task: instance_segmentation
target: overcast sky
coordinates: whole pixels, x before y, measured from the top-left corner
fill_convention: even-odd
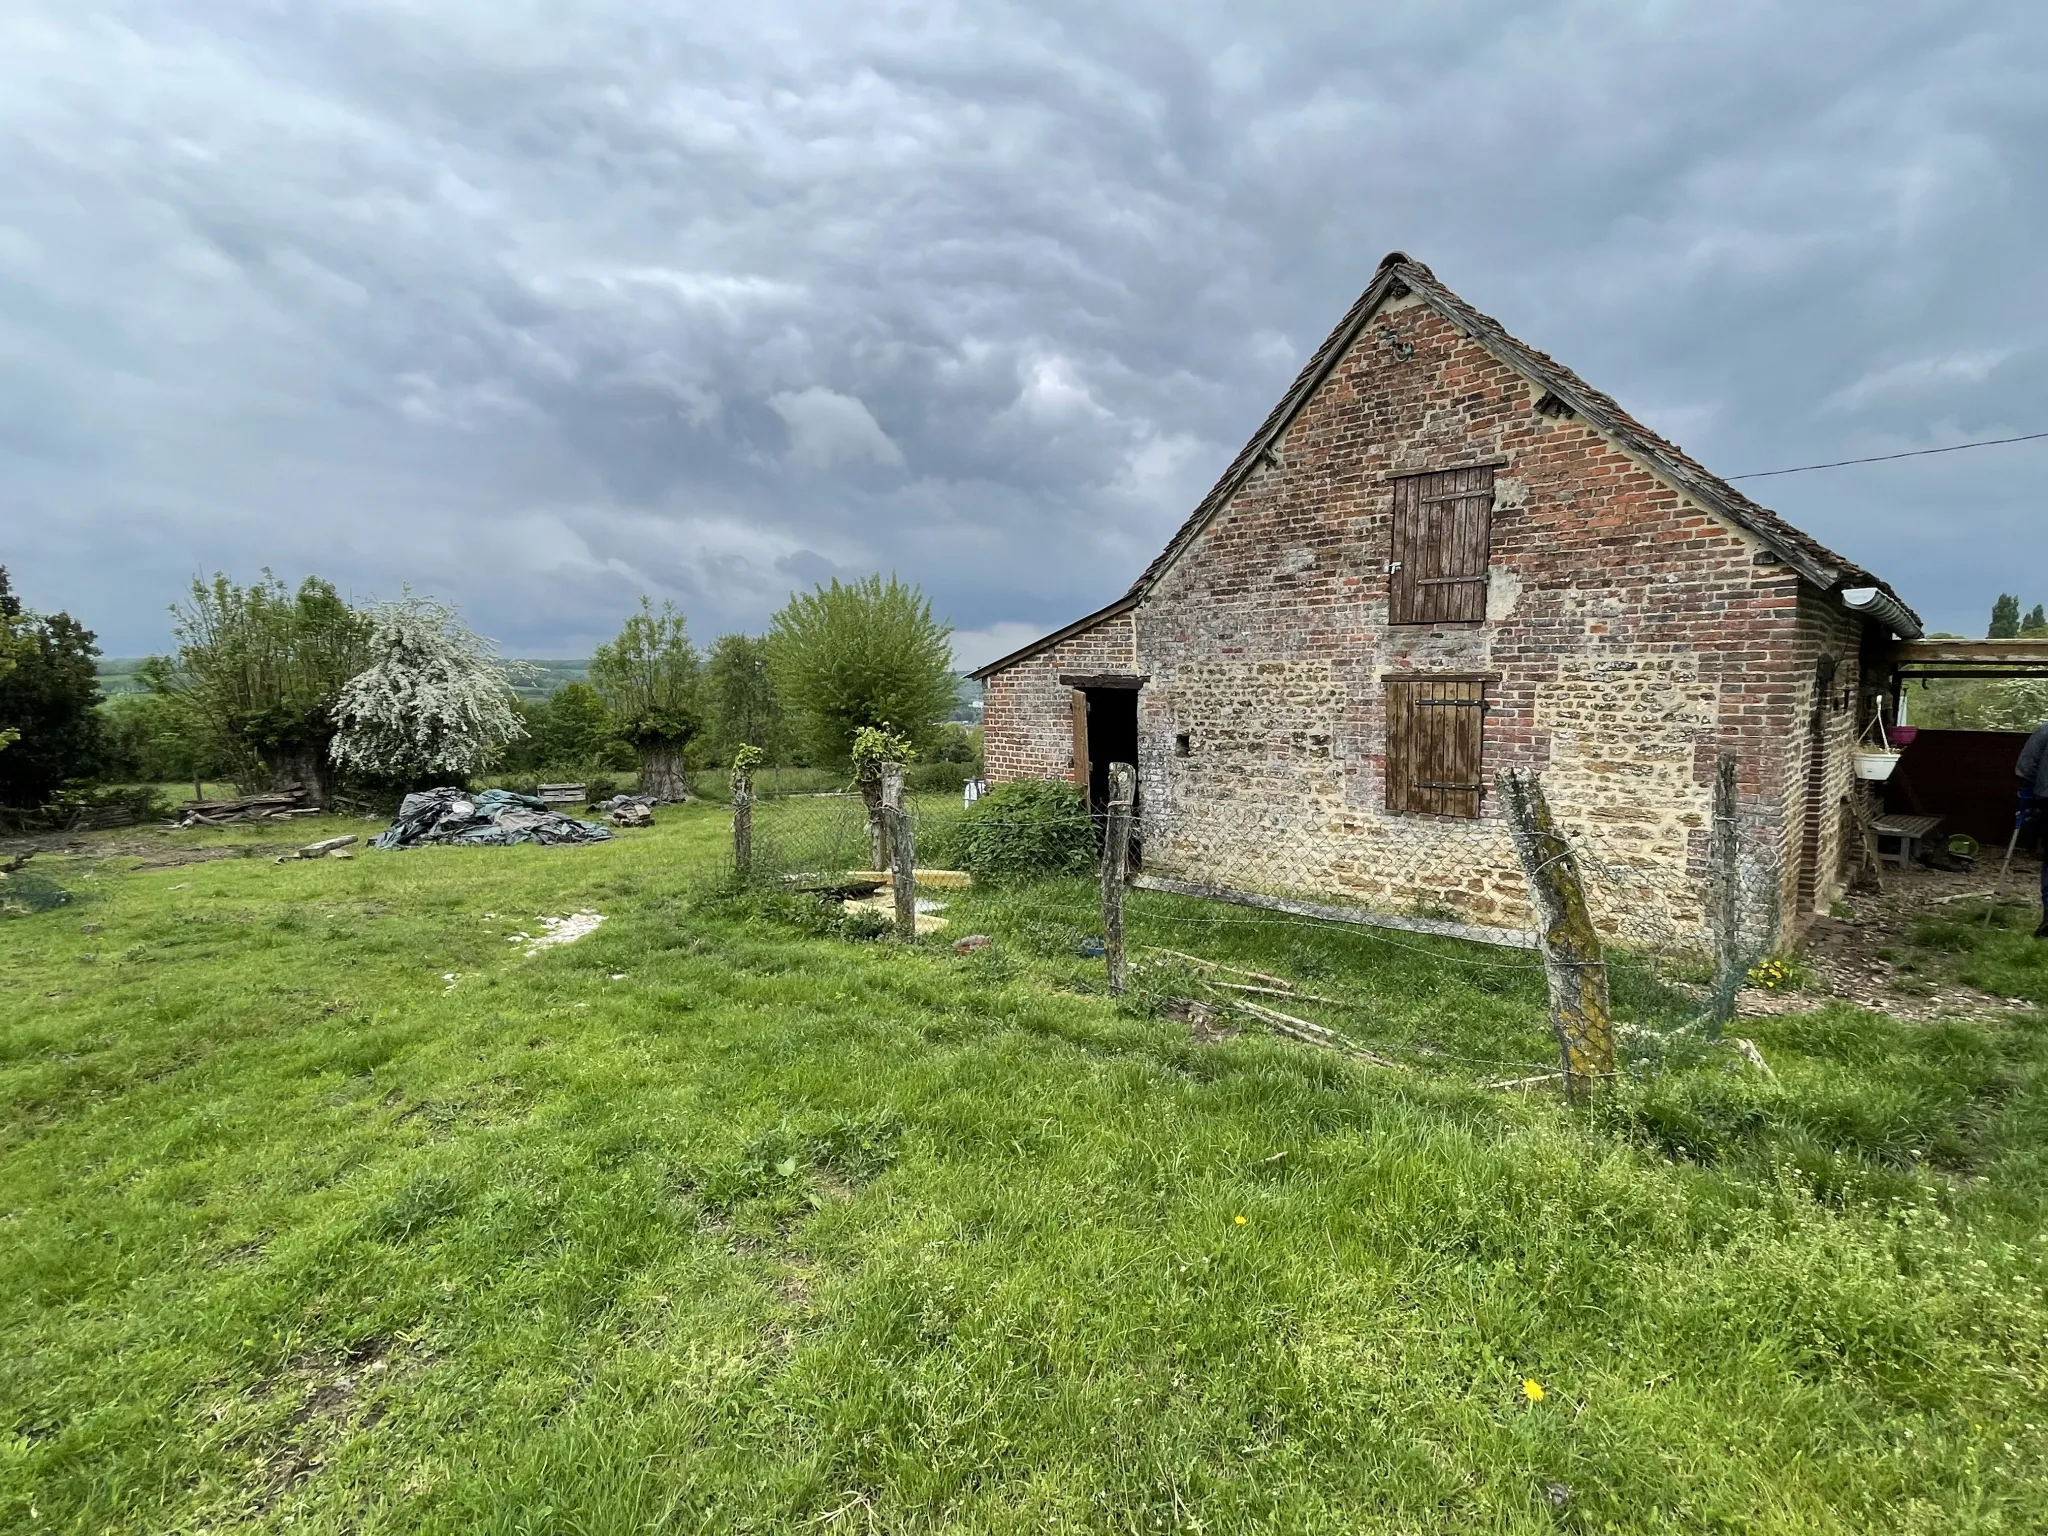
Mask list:
[[[677,600],[699,638],[761,625],[794,584],[885,569],[923,583],[972,665],[1117,595],[1205,490],[1390,248],[1411,252],[1455,289],[1725,474],[2048,429],[2048,9],[2040,0],[1494,3],[886,5],[527,0],[7,0],[0,8],[0,557],[33,607],[70,609],[118,656],[164,647],[168,605],[196,572],[323,574],[360,598],[420,589],[451,600],[513,655],[581,656],[643,592]],[[2048,601],[2048,441],[1747,484],[1833,547],[1885,573],[1934,625],[1980,632],[1997,590]]]

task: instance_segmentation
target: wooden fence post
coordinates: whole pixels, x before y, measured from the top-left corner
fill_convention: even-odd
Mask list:
[[[1714,793],[1711,845],[1711,911],[1715,952],[1716,980],[1711,1025],[1715,1033],[1732,1015],[1735,996],[1746,977],[1741,933],[1739,847],[1739,826],[1737,816],[1737,757],[1725,752],[1718,757]]]
[[[883,776],[889,764],[873,769],[862,768],[857,781],[866,814],[866,827],[869,845],[869,868],[877,873],[890,867],[886,806],[886,789]],[[897,770],[900,779],[900,766]]]
[[[735,757],[732,768],[732,821],[733,855],[736,879],[744,883],[751,875],[753,843],[753,813],[754,805],[752,748],[742,747]]]
[[[902,763],[883,763],[880,784],[881,818],[886,834],[894,899],[896,936],[907,943],[916,938],[916,891],[914,834],[904,800],[904,771]]]
[[[1124,903],[1127,884],[1133,801],[1135,797],[1135,768],[1119,761],[1108,766],[1109,789],[1104,844],[1100,870],[1102,919],[1109,994],[1121,995],[1126,991],[1127,974],[1124,935]]]
[[[1569,845],[1553,819],[1536,773],[1504,769],[1495,779],[1526,880],[1547,977],[1552,1022],[1559,1040],[1566,1091],[1574,1100],[1585,1101],[1614,1071],[1613,1030],[1603,949],[1587,905],[1584,882]]]

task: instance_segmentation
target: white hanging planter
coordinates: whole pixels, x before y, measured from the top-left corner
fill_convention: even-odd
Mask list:
[[[1855,753],[1855,765],[1857,776],[1861,779],[1869,781],[1884,781],[1890,778],[1902,754],[1899,750],[1867,747],[1858,747]]]

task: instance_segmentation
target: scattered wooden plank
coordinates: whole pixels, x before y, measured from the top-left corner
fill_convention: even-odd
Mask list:
[[[1529,1077],[1499,1081],[1486,1085],[1489,1089],[1503,1091],[1522,1091],[1554,1082],[1561,1082],[1565,1076],[1562,1072],[1552,1072]]]
[[[1775,1080],[1775,1073],[1770,1067],[1753,1041],[1742,1037],[1730,1037],[1726,1043],[1767,1078]]]
[[[1284,978],[1224,964],[1168,948],[1154,946],[1148,948],[1148,952],[1165,955],[1194,965],[1201,968],[1245,977],[1292,991],[1292,983]]]
[[[1292,989],[1223,981],[1209,981],[1207,985],[1232,991],[1280,997],[1337,1007],[1347,1006],[1337,1000],[1316,995],[1298,992]]]
[[[1227,1005],[1261,1020],[1277,1033],[1308,1043],[1334,1049],[1378,1067],[1404,1071],[1402,1064],[1363,1048],[1324,1026],[1234,997],[1224,999]]]
[[[915,883],[920,887],[928,886],[934,889],[966,889],[973,885],[972,875],[963,871],[917,868],[914,872]],[[855,870],[846,872],[848,882],[865,883],[870,882],[886,886],[892,884],[893,871]]]

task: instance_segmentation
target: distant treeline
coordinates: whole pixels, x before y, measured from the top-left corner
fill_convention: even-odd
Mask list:
[[[763,635],[723,634],[699,652],[680,611],[642,599],[615,637],[585,659],[504,660],[449,607],[419,593],[358,608],[318,576],[291,587],[266,570],[256,583],[198,579],[172,611],[174,649],[152,658],[102,658],[94,634],[65,613],[38,613],[17,597],[0,569],[0,818],[17,825],[66,816],[127,785],[231,781],[248,789],[302,785],[316,797],[388,798],[423,784],[471,781],[481,775],[588,779],[635,772],[642,791],[664,800],[685,798],[698,775],[722,771],[744,746],[765,766],[844,774],[864,739],[948,782],[977,771],[981,690],[952,669],[950,633],[915,586],[878,575],[794,594]]]

